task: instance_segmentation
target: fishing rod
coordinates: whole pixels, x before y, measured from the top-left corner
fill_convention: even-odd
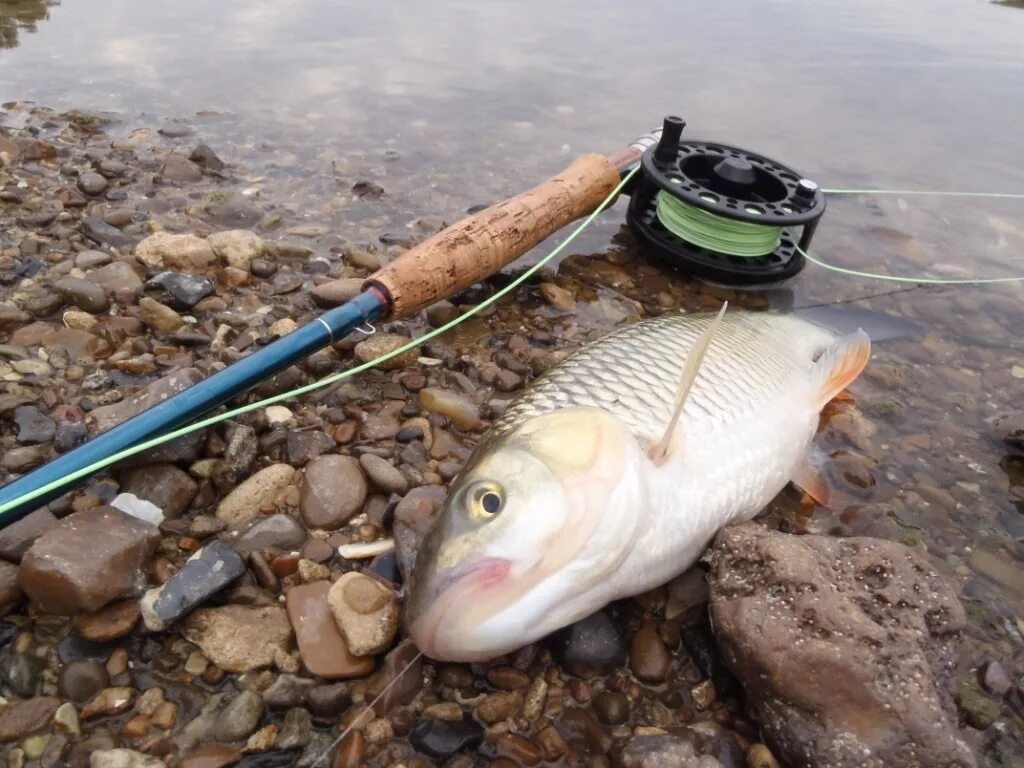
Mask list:
[[[682,139],[685,120],[669,115],[661,127],[643,136],[615,155],[584,154],[559,174],[532,189],[465,218],[400,255],[365,281],[362,292],[349,302],[327,312],[306,325],[10,483],[0,488],[0,529],[64,493],[108,465],[181,434],[304,392],[369,368],[424,341],[418,338],[382,357],[304,387],[196,423],[196,419],[316,351],[337,342],[369,321],[407,317],[492,275],[571,222],[587,217],[559,247],[491,299],[497,299],[549,260],[622,193],[630,195],[626,223],[655,256],[671,266],[707,282],[747,288],[768,287],[794,277],[809,262],[841,274],[916,285],[973,285],[1023,281],[1024,277],[960,279],[897,276],[832,266],[810,255],[809,248],[829,194],[888,194],[887,190],[824,190],[792,169],[759,154],[720,143]],[[1024,194],[910,191],[899,194],[936,194],[1024,199]],[[489,300],[427,335],[441,334],[488,304]]]
[[[616,155],[585,154],[576,160],[562,172],[527,191],[463,219],[407,251],[368,278],[360,295],[325,313],[300,328],[0,488],[0,529],[67,492],[93,473],[85,471],[106,458],[171,431],[202,416],[318,350],[338,342],[369,321],[407,317],[494,274],[563,227],[595,210],[635,167],[644,151],[659,140],[660,129],[642,136]]]

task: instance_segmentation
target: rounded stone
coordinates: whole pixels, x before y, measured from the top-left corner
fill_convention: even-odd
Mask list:
[[[337,529],[361,510],[367,495],[367,484],[358,461],[349,456],[331,454],[317,457],[306,467],[300,499],[300,510],[304,522],[312,528]]]
[[[77,659],[64,666],[60,673],[58,681],[58,691],[63,698],[79,704],[89,701],[110,684],[109,676],[104,666],[96,661],[87,659]]]
[[[213,735],[216,740],[224,742],[231,742],[238,741],[248,738],[257,728],[264,713],[264,703],[261,697],[252,691],[244,691],[227,705],[217,717],[213,727]]]
[[[629,703],[625,696],[621,693],[609,691],[603,691],[594,698],[593,707],[598,719],[605,725],[620,725],[626,721],[629,713]]]
[[[360,464],[373,484],[379,489],[388,493],[403,495],[408,492],[409,482],[401,472],[385,459],[375,455],[367,453],[362,455],[359,460]]]

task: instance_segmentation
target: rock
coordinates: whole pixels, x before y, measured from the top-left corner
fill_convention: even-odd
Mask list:
[[[89,759],[89,768],[166,768],[165,764],[156,757],[128,749],[118,748],[119,749],[96,750],[91,753]]]
[[[310,292],[310,296],[317,305],[323,307],[334,307],[345,303],[354,298],[362,292],[365,280],[361,278],[342,278],[315,286]]]
[[[407,493],[410,485],[404,475],[389,462],[381,457],[366,453],[361,456],[359,461],[370,480],[379,490],[400,495]]]
[[[621,635],[606,611],[602,610],[555,633],[552,637],[552,650],[559,664],[567,668],[574,674],[584,677],[602,674],[621,664],[625,657],[625,645]]]
[[[61,701],[53,697],[36,697],[27,700],[11,702],[0,708],[0,743],[6,743],[18,740],[32,733],[45,729],[50,723]]]
[[[139,302],[140,318],[147,326],[156,331],[166,333],[174,332],[184,325],[184,320],[176,311],[160,303],[149,297],[143,297]]]
[[[619,754],[617,765],[623,768],[721,768],[721,764],[709,757],[700,758],[691,743],[677,736],[668,734],[634,736],[628,741]]]
[[[135,257],[148,267],[155,270],[171,270],[179,272],[201,271],[216,264],[217,258],[209,242],[191,234],[171,234],[164,232],[158,232],[141,241],[135,248]]]
[[[518,710],[522,702],[522,693],[518,691],[502,691],[485,695],[476,707],[476,716],[484,723],[490,725],[506,720],[514,715]]]
[[[93,332],[100,328],[100,321],[91,314],[75,309],[69,309],[63,313],[61,319],[66,327],[87,332]]]
[[[155,526],[161,525],[164,520],[164,515],[160,508],[148,501],[141,499],[130,493],[120,493],[110,502],[110,506],[119,510],[137,519]]]
[[[340,527],[361,510],[367,495],[367,485],[358,461],[352,457],[331,454],[319,457],[309,464],[305,471],[300,498],[300,509],[303,520],[309,527],[332,530]]]
[[[383,332],[377,332],[356,344],[354,351],[355,357],[361,362],[370,362],[394,352],[409,343],[410,339],[401,335]],[[416,363],[420,355],[419,346],[413,348],[379,363],[376,367],[383,370],[397,370]]]
[[[283,750],[301,748],[309,744],[312,738],[312,724],[309,711],[299,707],[293,707],[286,712],[276,743],[276,747]]]
[[[380,669],[366,682],[365,695],[370,700],[375,700],[374,710],[378,717],[385,717],[393,708],[411,703],[423,687],[422,657],[412,641],[407,639],[401,642],[386,655]]]
[[[239,553],[228,545],[214,541],[195,552],[172,578],[159,587],[149,590],[140,602],[142,616],[146,626],[150,631],[161,631],[228,586],[246,571],[246,565]]]
[[[204,169],[216,172],[222,171],[225,166],[223,162],[209,146],[205,144],[198,144],[189,156],[189,160]]]
[[[179,183],[193,183],[202,180],[202,171],[198,166],[182,155],[172,153],[167,156],[161,169],[160,176],[164,182]]]
[[[17,653],[3,656],[0,660],[0,682],[9,688],[19,698],[27,699],[36,695],[42,680],[42,674],[47,665],[44,660],[36,656],[25,653]]]
[[[498,754],[510,759],[511,765],[534,766],[538,765],[544,761],[544,757],[542,751],[530,741],[524,737],[517,734],[505,734],[497,737],[496,750]]]
[[[47,459],[47,452],[44,446],[35,445],[11,449],[5,452],[2,459],[2,466],[9,472],[16,474],[21,474],[42,464]]]
[[[407,581],[412,570],[417,552],[430,527],[444,502],[446,494],[444,488],[436,486],[423,486],[412,490],[396,505],[393,529],[397,562],[403,579]]]
[[[63,732],[72,735],[80,735],[81,731],[77,710],[72,702],[66,702],[57,709],[54,716],[54,722],[57,731]]]
[[[310,692],[316,683],[312,680],[288,674],[281,674],[274,681],[262,694],[264,702],[269,709],[287,709],[297,707],[305,703]]]
[[[895,543],[872,539],[785,535],[750,523],[723,529],[716,538],[711,555],[711,613],[718,643],[726,662],[744,686],[753,713],[780,759],[795,766],[827,765],[902,766],[919,765],[974,766],[972,753],[959,737],[949,687],[957,637],[965,622],[964,611],[951,588],[921,554]]]
[[[130,493],[157,506],[167,519],[176,519],[181,517],[189,507],[198,492],[198,485],[187,473],[172,464],[152,464],[129,470],[121,478],[121,492]]]
[[[478,406],[467,397],[455,392],[435,387],[429,387],[419,390],[419,401],[422,408],[427,411],[437,413],[446,417],[458,430],[467,431],[477,429],[482,423],[480,418]]]
[[[127,247],[132,245],[133,239],[115,227],[108,224],[100,218],[91,217],[83,220],[80,226],[82,234],[87,238],[95,242],[116,247]]]
[[[113,600],[130,595],[143,581],[141,570],[148,562],[160,540],[159,529],[110,507],[102,506],[73,514],[36,540],[22,560],[19,581],[21,588],[40,609],[48,613],[70,614],[97,610]],[[83,547],[81,542],[89,542],[89,547]]]
[[[779,765],[770,750],[764,744],[753,744],[747,752],[747,762],[748,768],[779,768]]]
[[[227,444],[223,456],[217,465],[213,474],[214,483],[220,488],[225,490],[232,489],[250,474],[259,449],[259,445],[255,431],[252,427],[235,424],[229,424],[227,431]]]
[[[287,654],[292,631],[284,610],[277,606],[252,607],[239,605],[228,605],[223,607],[197,609],[190,614],[183,625],[183,635],[191,642],[197,645],[212,662],[224,670],[234,672],[246,672],[270,666],[279,655]]]
[[[286,464],[273,464],[257,472],[236,488],[222,500],[217,509],[216,516],[230,526],[238,527],[259,517],[263,508],[271,508],[295,478],[296,472],[292,467]]]
[[[289,515],[279,514],[259,520],[241,536],[235,548],[244,554],[257,550],[270,548],[285,552],[296,550],[302,546],[307,540],[307,533],[298,521]]]
[[[92,281],[80,278],[70,277],[65,277],[55,283],[54,287],[65,300],[82,311],[94,314],[106,312],[110,306],[110,301],[102,286]]]
[[[124,636],[130,633],[137,623],[140,617],[140,608],[137,600],[124,600],[107,605],[98,612],[81,614],[75,617],[74,622],[75,627],[84,638],[93,642],[107,642]]]
[[[206,239],[214,252],[221,261],[229,266],[237,268],[248,272],[253,259],[258,258],[267,253],[266,243],[259,237],[251,232],[244,230],[231,230],[212,234]]]
[[[99,173],[91,172],[86,172],[79,175],[77,182],[78,188],[84,193],[91,196],[96,196],[102,194],[108,188],[108,182],[106,178]]]
[[[391,589],[372,578],[356,572],[350,572],[345,574],[331,586],[327,599],[333,616],[349,650],[357,656],[368,656],[383,652],[391,645],[397,632],[399,615],[396,595]]]
[[[146,284],[146,288],[159,288],[166,298],[165,302],[174,309],[185,311],[191,309],[201,300],[215,291],[215,285],[213,281],[205,277],[189,274],[167,271],[163,271],[153,276]]]
[[[366,751],[366,739],[362,731],[354,730],[344,737],[338,745],[333,762],[333,768],[359,768],[365,764],[363,759]],[[316,768],[315,761],[309,768]]]
[[[286,592],[287,615],[294,629],[301,658],[306,667],[315,676],[332,679],[343,679],[363,677],[373,669],[374,663],[372,658],[354,656],[349,650],[331,614],[327,601],[327,597],[331,584],[326,581],[318,581],[295,587]]]
[[[70,450],[85,441],[88,435],[87,425],[82,422],[60,422],[57,425],[53,446],[58,453],[63,453]]]
[[[225,707],[218,716],[213,726],[213,735],[216,740],[224,742],[231,742],[238,741],[248,738],[257,728],[264,713],[264,704],[259,695],[250,691],[243,691]]]
[[[629,712],[629,702],[623,694],[610,691],[603,691],[596,696],[593,702],[594,711],[599,721],[607,725],[621,725],[627,719]]]
[[[24,445],[50,442],[54,438],[56,430],[56,423],[48,416],[42,413],[35,405],[24,405],[14,409],[14,420],[19,429],[17,441]]]
[[[286,453],[290,464],[294,466],[303,466],[313,459],[335,448],[336,444],[333,438],[321,431],[299,430],[292,430],[287,433],[286,444]]]
[[[96,408],[88,414],[93,425],[96,433],[101,433],[176,394],[202,379],[202,373],[196,368],[187,368],[175,372],[154,382],[141,392],[132,395],[117,403]]]
[[[244,754],[263,752],[275,749],[279,727],[275,724],[268,724],[251,735],[246,742],[242,749]]]
[[[47,507],[41,507],[21,519],[10,524],[0,530],[0,558],[16,563],[20,562],[23,556],[37,539],[45,533],[58,525],[58,521]]]
[[[22,597],[22,591],[18,583],[18,565],[4,561],[0,561],[0,616],[4,615],[15,607]]]
[[[239,761],[242,756],[239,751],[225,745],[215,744],[207,744],[195,748],[183,756],[177,768],[225,768]]]
[[[576,303],[575,296],[569,291],[552,283],[541,283],[540,288],[540,292],[545,301],[558,309],[565,311],[569,311],[573,309]]]
[[[985,730],[993,725],[1001,714],[1002,706],[1000,702],[982,693],[974,681],[961,681],[956,695],[956,702],[966,722],[972,727],[979,730]]]
[[[84,720],[94,716],[106,716],[125,712],[132,706],[135,696],[135,689],[124,686],[116,686],[103,689],[83,707],[81,715]]]
[[[308,695],[308,701],[311,712],[318,717],[328,719],[334,718],[342,714],[352,704],[352,695],[349,683],[339,682],[325,685],[318,685],[310,689]]]
[[[981,682],[984,688],[990,693],[996,696],[1001,697],[1005,696],[1013,686],[1013,682],[1003,666],[997,661],[993,660],[985,663],[981,670]]]
[[[13,331],[28,323],[31,319],[29,315],[14,305],[8,304],[0,304],[0,331],[7,332]]]
[[[86,273],[85,279],[101,286],[107,293],[114,294],[124,292],[133,292],[141,288],[143,284],[141,279],[128,263],[117,261]]]
[[[652,621],[646,619],[632,639],[630,646],[630,665],[634,675],[642,682],[656,684],[663,682],[667,678],[671,663],[671,657],[660,638]]]
[[[467,717],[459,721],[431,720],[422,719],[415,725],[408,738],[415,750],[441,762],[456,753],[472,752],[477,749],[483,740],[483,728]]]

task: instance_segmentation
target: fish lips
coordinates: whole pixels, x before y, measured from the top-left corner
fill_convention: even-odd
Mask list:
[[[511,568],[511,561],[503,558],[491,557],[485,557],[475,561],[452,569],[441,576],[431,590],[430,597],[431,602],[438,600],[450,589],[456,585],[463,586],[485,588],[495,585],[503,580]]]

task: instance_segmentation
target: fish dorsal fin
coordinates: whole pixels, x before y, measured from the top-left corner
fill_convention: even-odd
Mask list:
[[[695,341],[688,353],[684,363],[673,411],[665,430],[660,440],[649,448],[648,456],[658,467],[667,460],[671,448],[673,434],[708,348],[726,310],[729,302],[725,302],[717,315]]]

